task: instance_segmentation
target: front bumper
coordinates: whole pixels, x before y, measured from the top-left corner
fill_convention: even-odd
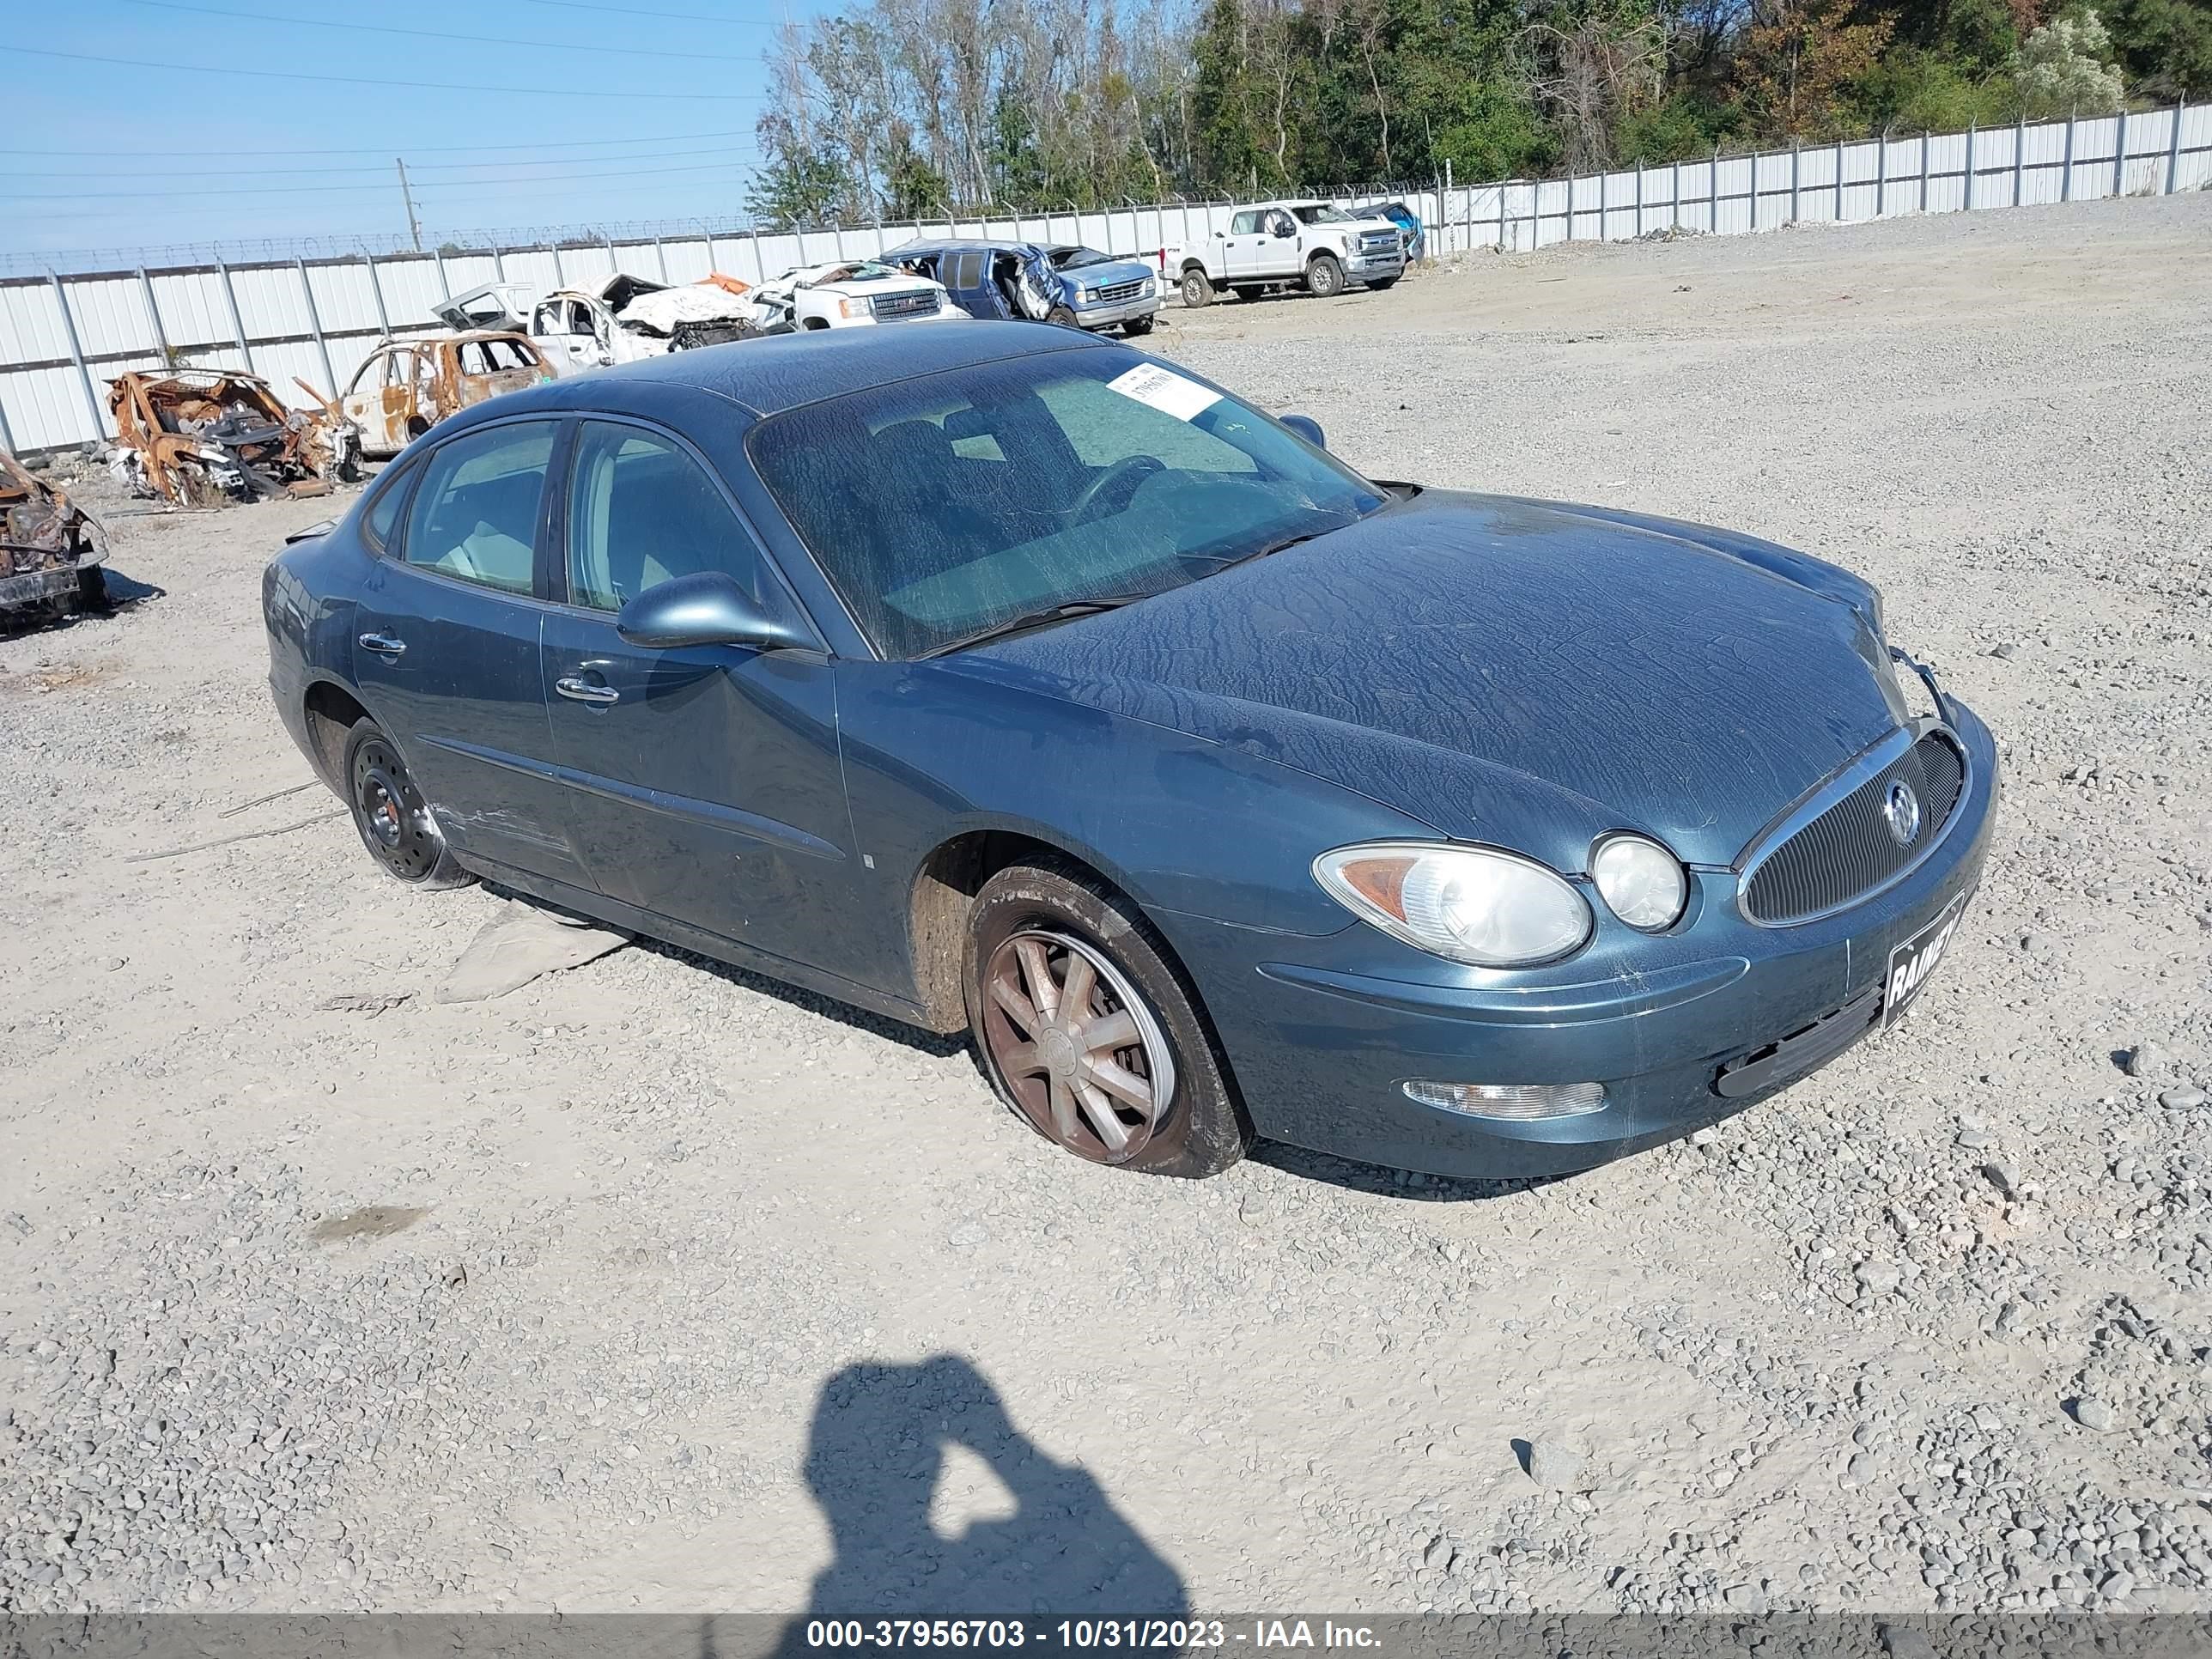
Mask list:
[[[1635,968],[1595,978],[1588,963],[1507,975],[1453,968],[1358,925],[1326,939],[1270,933],[1173,916],[1165,926],[1201,989],[1255,1127],[1264,1137],[1367,1163],[1455,1177],[1527,1177],[1583,1169],[1692,1132],[1801,1079],[1879,1026],[1888,954],[1976,885],[1989,848],[1998,787],[1994,740],[1972,710],[1947,697],[1943,714],[1969,754],[1970,780],[1937,851],[1900,884],[1822,921],[1784,927],[1756,927],[1735,913],[1732,873],[1694,876],[1689,921],[1640,947]],[[1400,1085],[1412,1079],[1491,1084],[1604,1083],[1605,1105],[1588,1115],[1519,1123],[1470,1116],[1411,1100]],[[1779,1063],[1765,1053],[1783,1042]]]
[[[1401,252],[1394,254],[1347,255],[1343,261],[1343,267],[1348,277],[1358,282],[1370,282],[1380,278],[1389,278],[1402,275],[1407,263],[1407,255]]]
[[[1087,330],[1097,330],[1117,326],[1133,319],[1154,315],[1161,307],[1161,295],[1157,282],[1152,295],[1115,303],[1102,303],[1073,307],[1079,325]]]
[[[0,577],[0,609],[26,606],[52,599],[76,594],[78,589],[77,567],[69,565]]]

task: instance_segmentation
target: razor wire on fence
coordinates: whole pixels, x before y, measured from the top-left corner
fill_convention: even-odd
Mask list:
[[[106,266],[0,278],[0,447],[30,454],[99,441],[109,434],[101,382],[125,371],[204,367],[258,374],[301,407],[343,392],[380,339],[437,328],[437,307],[457,295],[496,283],[543,293],[601,283],[620,272],[681,284],[722,272],[757,284],[793,267],[870,258],[925,236],[1081,244],[1156,262],[1171,282],[1182,257],[1227,234],[1243,203],[1178,201],[1059,212],[983,211],[898,222],[781,230],[697,218],[484,233],[436,239],[426,249],[329,239],[199,245],[137,253]],[[1726,155],[1551,180],[1520,180],[1316,192],[1336,202],[1401,199],[1423,222],[1428,258],[1533,250],[1567,240],[1632,239],[1659,233],[1744,234],[1805,223],[1854,223],[1902,215],[2022,206],[2212,187],[2212,106],[2171,109]]]

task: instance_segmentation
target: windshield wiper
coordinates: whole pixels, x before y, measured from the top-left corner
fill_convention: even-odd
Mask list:
[[[1075,599],[1024,613],[921,653],[925,658],[940,656],[1002,637],[1081,617],[1121,607],[1153,596],[1150,592],[1127,594],[1100,596]]]

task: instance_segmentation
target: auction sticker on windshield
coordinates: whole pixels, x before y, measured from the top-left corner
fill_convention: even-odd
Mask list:
[[[1156,364],[1141,364],[1108,383],[1109,389],[1188,422],[1219,399],[1220,394]]]
[[[1933,973],[1958,926],[1969,896],[1962,894],[1953,900],[1940,916],[1893,949],[1889,954],[1884,999],[1883,1029],[1887,1030],[1901,1018]]]

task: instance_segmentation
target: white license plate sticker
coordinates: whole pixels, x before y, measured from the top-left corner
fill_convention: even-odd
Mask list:
[[[1884,988],[1883,1028],[1887,1031],[1902,1018],[1936,970],[1962,918],[1967,896],[1963,894],[1954,899],[1940,916],[1892,950],[1889,955]]]
[[[1155,364],[1142,364],[1108,383],[1109,389],[1188,422],[1219,399],[1219,393]]]

